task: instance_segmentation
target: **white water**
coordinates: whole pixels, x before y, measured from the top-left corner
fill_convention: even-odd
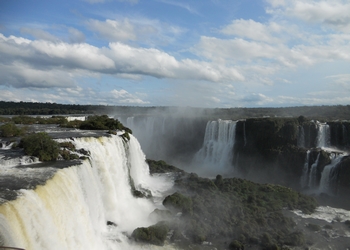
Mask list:
[[[349,220],[350,220],[350,211],[343,209],[339,208],[335,208],[327,206],[318,206],[313,214],[305,214],[303,213],[299,210],[295,210],[294,213],[304,218],[311,218],[324,220],[330,223],[330,222],[334,221],[343,222]]]
[[[330,129],[329,125],[328,125],[324,123],[317,123],[318,132],[316,140],[316,146],[319,147],[329,147],[330,145]]]
[[[320,155],[320,153],[318,153],[316,161],[312,164],[310,169],[309,176],[309,180],[308,187],[310,188],[314,188],[316,187],[317,173],[317,167]]]
[[[340,154],[342,155],[331,155],[331,162],[330,164],[325,166],[322,172],[321,177],[319,189],[319,192],[331,194],[330,187],[331,177],[330,175],[333,168],[340,162],[344,155]]]
[[[205,171],[211,170],[218,174],[221,171],[229,171],[232,167],[232,163],[233,149],[235,141],[236,121],[226,120],[220,120],[216,121],[208,121],[206,128],[205,136],[202,148],[198,151],[194,157],[194,162],[193,164]]]
[[[308,185],[308,176],[309,166],[310,150],[307,150],[306,158],[305,160],[303,169],[301,179],[301,188],[306,188]]]
[[[145,158],[136,139],[132,135],[129,143],[125,143],[118,135],[113,137],[89,138],[74,139],[75,147],[87,149],[91,152],[90,160],[86,160],[80,165],[58,170],[54,177],[43,186],[39,186],[34,190],[21,190],[21,196],[14,201],[7,202],[0,206],[0,235],[5,246],[17,247],[29,250],[54,250],[85,249],[89,250],[142,249],[150,249],[131,243],[128,237],[136,227],[148,226],[156,222],[149,219],[149,215],[159,204],[155,205],[152,200],[132,197],[129,181],[129,170],[136,186],[149,189],[156,198],[161,195],[172,186],[172,181],[164,176],[153,177],[149,175],[148,167],[144,160]],[[107,221],[114,222],[118,226],[107,226]]]
[[[297,143],[298,147],[305,147],[305,133],[304,128],[303,126],[299,126],[298,129],[298,134]]]

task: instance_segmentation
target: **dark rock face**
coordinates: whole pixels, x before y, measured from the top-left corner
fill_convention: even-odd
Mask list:
[[[300,118],[254,118],[237,122],[235,144],[233,154],[235,173],[239,176],[260,182],[268,182],[280,184],[298,189],[301,189],[300,181],[307,165],[307,174],[310,174],[312,165],[317,163],[316,168],[314,185],[319,185],[322,173],[325,167],[331,163],[330,152],[317,147],[320,139],[319,130],[319,123]],[[339,122],[332,122],[327,125],[330,131],[329,136],[329,146],[344,148],[348,145],[347,127],[349,123]],[[337,172],[347,173],[349,167],[345,167],[346,162],[344,162]],[[338,183],[336,189],[344,186],[344,182]],[[306,162],[307,158],[307,151],[309,151],[308,162]],[[335,172],[333,176],[338,176]]]
[[[255,119],[255,118],[237,122],[236,139],[234,150],[234,165],[240,175],[244,177],[258,181],[268,181],[294,187],[299,186],[294,182],[301,177],[303,166],[305,161],[306,149],[297,147],[297,143],[299,131],[299,123],[297,118],[275,118]]]
[[[328,122],[328,123],[330,127],[331,141],[331,145],[336,147],[340,149],[349,149],[350,145],[350,122],[344,122],[339,121],[335,122]]]

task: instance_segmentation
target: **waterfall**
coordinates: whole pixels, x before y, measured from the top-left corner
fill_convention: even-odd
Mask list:
[[[305,134],[304,127],[302,126],[298,126],[298,134],[297,143],[298,147],[305,147]]]
[[[330,145],[330,130],[329,125],[320,123],[318,123],[317,126],[318,132],[316,140],[316,146],[319,147],[329,147]]]
[[[342,143],[343,141],[343,146],[346,146],[344,147],[348,146],[348,135],[347,130],[344,124],[342,124],[342,136],[343,140]]]
[[[321,174],[321,178],[320,182],[319,191],[321,193],[330,193],[330,185],[331,179],[330,175],[333,168],[340,162],[344,155],[343,154],[337,155],[332,154],[331,157],[331,163],[328,165],[324,167],[324,169]]]
[[[0,205],[0,245],[22,248],[30,250],[92,249],[110,250],[123,249],[156,249],[156,247],[146,248],[130,241],[128,237],[136,227],[147,226],[156,223],[147,216],[156,208],[163,206],[159,204],[154,204],[153,200],[142,198],[136,198],[132,195],[129,175],[133,178],[136,187],[150,190],[155,200],[172,186],[172,181],[164,176],[153,177],[149,175],[148,165],[144,162],[145,158],[136,139],[131,135],[130,141],[126,143],[118,136],[111,135],[111,137],[89,138],[75,138],[73,142],[77,149],[83,148],[91,153],[90,159],[83,161],[81,165],[74,166],[57,170],[56,174],[43,185],[38,186],[35,190],[20,190],[20,195],[16,200],[7,202]],[[107,221],[113,222],[112,225],[107,225]]]
[[[309,166],[310,150],[307,150],[306,158],[305,161],[302,173],[301,180],[301,188],[306,188],[308,185],[308,176]]]
[[[317,158],[315,162],[311,165],[309,176],[309,182],[308,184],[309,188],[314,188],[316,186],[317,174],[317,166],[319,161],[320,153],[321,155],[320,151],[317,156]]]
[[[195,165],[205,169],[205,171],[213,172],[218,173],[218,171],[228,171],[232,170],[232,162],[233,148],[235,140],[236,126],[236,121],[226,120],[220,120],[216,121],[208,121],[206,128],[205,136],[202,148],[195,154],[194,159],[194,163]]]

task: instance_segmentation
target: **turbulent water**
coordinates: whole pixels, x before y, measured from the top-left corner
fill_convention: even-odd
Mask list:
[[[202,148],[196,153],[194,157],[193,164],[201,167],[200,171],[205,172],[209,174],[214,173],[214,174],[231,172],[233,169],[232,163],[234,142],[235,142],[236,125],[236,121],[226,120],[220,120],[216,121],[209,121],[206,127],[205,136]]]
[[[129,142],[125,143],[119,136],[94,138],[89,137],[81,138],[74,138],[73,142],[77,149],[83,148],[91,153],[90,160],[84,160],[83,164],[57,170],[53,177],[47,181],[45,185],[40,185],[34,190],[21,189],[19,197],[15,200],[3,203],[0,207],[0,245],[21,248],[28,250],[48,249],[52,250],[73,249],[109,250],[120,249],[150,249],[130,241],[128,237],[135,228],[146,226],[156,223],[149,218],[149,214],[156,208],[162,208],[160,201],[165,192],[171,188],[173,182],[166,176],[150,176],[148,166],[145,162],[145,157],[137,140],[132,135]],[[152,192],[154,199],[136,198],[131,194],[130,177],[132,178],[136,188],[142,190],[147,189]],[[1,171],[11,171],[10,169],[15,167],[1,165]],[[36,172],[29,168],[28,172],[34,177]]]

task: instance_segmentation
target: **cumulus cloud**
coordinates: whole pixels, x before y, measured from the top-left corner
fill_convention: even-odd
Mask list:
[[[110,41],[123,41],[134,40],[136,39],[136,35],[134,29],[134,25],[130,23],[131,22],[127,19],[121,20],[122,21],[108,19],[105,21],[101,21],[93,19],[90,19],[87,23],[87,25],[90,29],[95,31],[100,35]]]
[[[156,20],[139,17],[130,19],[125,17],[123,18],[109,19],[103,20],[91,19],[86,22],[86,27],[96,33],[99,38],[107,40],[109,42],[116,42],[145,44],[149,47],[155,47],[162,46],[174,43],[178,37],[187,32],[183,28]]]
[[[32,36],[36,39],[45,40],[53,42],[56,42],[60,40],[60,39],[53,35],[48,32],[45,31],[40,29],[35,28],[31,28],[25,27],[20,29],[21,33],[26,34],[28,34]]]
[[[70,87],[75,85],[75,81],[65,72],[60,70],[43,70],[32,68],[27,65],[16,62],[10,65],[0,65],[0,75],[2,76],[0,79],[0,85],[12,86],[17,88],[21,88],[32,87],[39,88],[64,87]]]
[[[201,80],[214,82],[232,80],[243,80],[244,78],[237,69],[207,62],[188,59],[178,60],[173,56],[158,49],[138,48],[121,43],[110,43],[108,47],[101,48],[84,43],[74,44],[62,42],[52,42],[41,40],[30,40],[17,37],[6,37],[0,34],[0,63],[3,79],[2,84],[12,85],[16,87],[33,86],[37,87],[54,86],[56,81],[56,86],[65,86],[73,83],[77,71],[81,70],[92,73],[112,75],[130,76],[135,75],[134,80],[139,76],[150,76],[158,78],[185,79]],[[62,81],[62,72],[66,72],[66,78],[72,80]]]
[[[113,89],[111,92],[111,95],[116,99],[115,102],[122,104],[135,104],[137,105],[148,104],[149,102],[144,101],[138,97],[134,95],[131,94],[125,90],[124,89],[120,90]]]
[[[230,39],[221,39],[213,37],[202,36],[199,43],[195,49],[196,53],[204,56],[214,61],[231,60],[238,60],[249,61],[253,59],[273,58],[280,53],[284,49],[283,45],[277,46],[272,46],[268,44],[259,42],[252,41],[248,41],[244,39],[240,38]]]
[[[85,37],[84,33],[83,33],[80,31],[74,28],[69,27],[71,28],[68,29],[69,35],[69,41],[72,43],[81,43],[85,42]]]
[[[350,5],[349,1],[343,0],[299,0],[287,1],[269,0],[268,2],[270,3],[272,8],[268,8],[268,13],[282,15],[297,18],[304,21],[312,23],[320,23],[327,26],[340,31],[346,32],[350,32]]]
[[[220,30],[223,34],[230,35],[251,39],[257,41],[263,41],[269,43],[279,43],[282,41],[278,37],[274,36],[274,33],[280,33],[284,29],[281,25],[276,23],[277,22],[272,22],[266,25],[256,21],[249,19],[250,20],[239,19],[237,20],[233,20],[230,24]]]

